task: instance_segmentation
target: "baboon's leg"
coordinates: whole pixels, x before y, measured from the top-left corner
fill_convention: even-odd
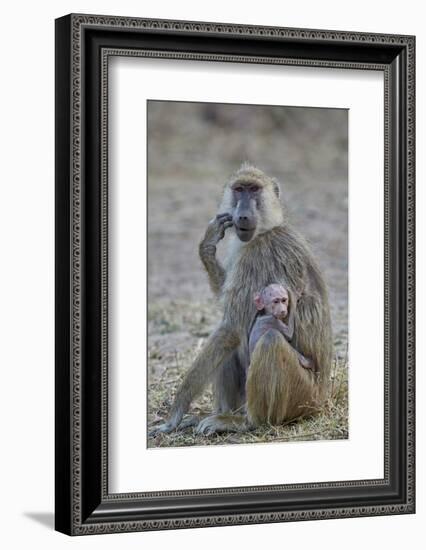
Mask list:
[[[177,393],[168,418],[167,422],[159,426],[150,432],[150,436],[154,436],[161,432],[167,433],[172,431],[178,426],[191,403],[201,392],[206,385],[211,381],[211,377],[218,367],[230,358],[230,356],[238,346],[240,341],[238,333],[229,326],[222,324],[208,339],[204,347],[201,351],[186,375]]]
[[[247,412],[249,422],[255,426],[267,423],[278,425],[295,418],[315,412],[318,405],[317,396],[317,386],[313,372],[300,366],[297,353],[279,332],[275,330],[269,330],[258,342],[252,355],[247,380]]]
[[[246,376],[245,369],[239,359],[237,350],[235,351],[230,358],[221,365],[217,370],[213,388],[215,399],[215,410],[217,414],[229,413],[238,409],[244,404],[245,398],[245,382]]]
[[[240,432],[247,431],[248,427],[245,412],[245,395],[246,369],[239,356],[238,350],[236,350],[230,359],[223,364],[218,370],[214,386],[215,398],[215,414],[206,417],[201,419],[196,429],[196,433],[207,435],[214,433],[225,432]]]

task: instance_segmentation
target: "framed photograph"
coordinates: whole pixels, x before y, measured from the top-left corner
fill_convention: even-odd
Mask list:
[[[74,14],[56,20],[56,357],[55,380],[56,530],[74,535],[415,513],[414,388],[415,37],[407,36]]]

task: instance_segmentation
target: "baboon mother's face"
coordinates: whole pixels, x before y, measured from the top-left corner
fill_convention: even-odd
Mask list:
[[[254,235],[258,224],[259,218],[258,212],[261,201],[262,187],[255,183],[249,182],[237,182],[232,187],[233,207],[232,220],[238,237],[241,241],[246,242],[250,241]]]

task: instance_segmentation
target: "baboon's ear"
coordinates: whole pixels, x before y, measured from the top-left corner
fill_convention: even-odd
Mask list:
[[[274,192],[279,199],[280,197],[280,187],[278,182],[274,180],[273,182],[273,186]]]
[[[257,292],[254,296],[254,300],[257,310],[261,311],[262,310],[264,309],[264,303],[262,298],[260,294],[258,293]]]

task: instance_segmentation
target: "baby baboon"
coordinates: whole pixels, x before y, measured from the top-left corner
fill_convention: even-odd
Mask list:
[[[223,320],[213,333],[187,373],[173,403],[168,420],[152,433],[169,432],[177,428],[193,400],[209,382],[213,380],[217,413],[202,420],[196,429],[201,433],[211,433],[246,426],[233,413],[247,401],[254,402],[258,399],[257,414],[248,415],[254,423],[270,419],[280,423],[307,411],[307,405],[320,405],[327,393],[332,356],[331,324],[327,291],[322,275],[305,240],[291,225],[279,197],[279,184],[255,167],[243,165],[225,185],[220,212],[209,224],[199,249],[200,257],[209,277],[210,286],[223,306]],[[300,298],[294,316],[293,348],[277,331],[268,331],[258,342],[254,351],[246,388],[246,369],[249,359],[248,336],[257,312],[252,298],[256,291],[273,283],[279,283],[294,294],[301,288],[306,289]],[[231,225],[232,229],[228,259],[224,268],[216,259],[216,246]],[[279,411],[274,415],[269,414],[263,404],[272,394],[279,397]],[[267,369],[279,363],[285,371],[279,382],[272,375],[266,389],[265,377],[271,374]],[[314,371],[301,367],[295,349],[313,362]]]
[[[247,392],[247,417],[249,426],[255,426],[266,422],[277,425],[288,419],[294,418],[314,411],[316,404],[316,390],[314,384],[314,377],[310,374],[304,373],[303,369],[313,369],[314,365],[312,360],[303,356],[290,344],[294,334],[294,319],[298,296],[288,291],[281,285],[273,284],[268,286],[255,296],[255,305],[262,315],[258,315],[251,331],[249,341],[250,363],[246,386]],[[292,392],[297,384],[297,400],[293,399]]]
[[[276,330],[289,342],[293,340],[295,310],[299,296],[290,294],[282,285],[276,284],[271,284],[256,294],[254,300],[258,313],[254,324],[250,332],[249,341],[249,353],[251,358],[257,343],[264,334],[269,330]],[[295,350],[298,355],[300,365],[305,368],[313,369],[313,362]]]

